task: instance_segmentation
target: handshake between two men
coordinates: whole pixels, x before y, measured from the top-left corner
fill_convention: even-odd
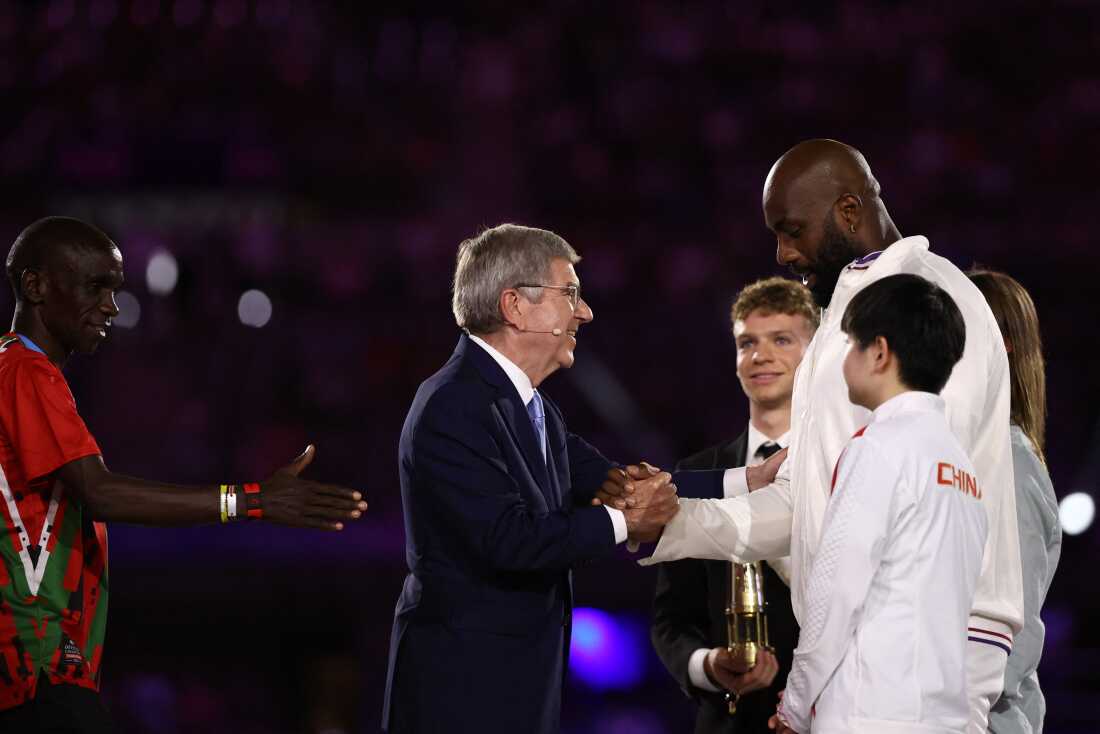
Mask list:
[[[643,461],[638,464],[612,468],[607,473],[605,480],[592,501],[593,506],[603,504],[623,511],[626,519],[629,539],[635,543],[658,542],[665,526],[673,519],[679,508],[678,489],[671,474]],[[780,466],[787,456],[787,449],[781,449],[760,465],[745,467],[745,480],[750,492],[768,485],[774,480]],[[691,499],[720,499],[714,496],[698,496]],[[729,470],[717,470],[721,474]]]
[[[622,511],[627,523],[628,537],[632,544],[656,542],[667,524],[675,515],[678,510],[677,486],[672,481],[672,475],[644,462],[622,468],[614,467],[609,470],[602,486],[592,501],[593,505],[604,504]]]

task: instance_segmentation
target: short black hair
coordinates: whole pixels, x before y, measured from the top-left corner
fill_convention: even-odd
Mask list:
[[[913,274],[896,274],[881,279],[869,285],[856,294],[845,309],[841,329],[858,343],[859,348],[865,349],[879,337],[885,338],[891,350],[898,358],[900,379],[910,389],[939,394],[947,382],[954,366],[962,357],[965,345],[966,326],[958,306],[947,292],[927,279]]]
[[[39,220],[26,227],[18,236],[10,249],[6,262],[6,271],[17,301],[22,301],[21,281],[23,272],[28,269],[41,270],[49,264],[51,258],[64,247],[94,250],[116,248],[115,243],[103,231],[92,225],[75,218],[59,216],[50,216]]]

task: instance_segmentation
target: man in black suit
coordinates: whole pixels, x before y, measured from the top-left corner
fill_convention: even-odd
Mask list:
[[[584,561],[611,554],[618,543],[654,541],[676,510],[675,486],[666,472],[638,483],[633,503],[622,509],[591,506],[592,496],[614,464],[569,429],[559,408],[541,390],[546,377],[573,364],[579,329],[594,318],[573,265],[581,258],[565,240],[550,231],[503,224],[461,243],[454,279],[453,312],[462,332],[451,360],[420,386],[405,422],[399,445],[399,466],[409,571],[395,609],[382,726],[389,734],[481,733],[553,734],[559,730],[561,690],[570,636],[572,604],[571,569]],[[680,480],[695,494],[691,485],[718,473],[694,472]]]
[[[663,663],[688,696],[699,704],[695,734],[767,732],[767,720],[775,711],[777,696],[788,673],[799,633],[786,583],[786,559],[777,559],[763,566],[770,638],[777,655],[763,654],[753,671],[738,671],[727,653],[726,603],[731,576],[730,562],[688,559],[659,565],[650,639]],[[819,314],[808,289],[796,282],[780,278],[771,278],[748,285],[739,295],[730,312],[737,352],[737,375],[750,404],[749,426],[736,439],[704,450],[678,462],[677,470],[712,470],[756,464],[787,445],[794,374],[819,322]],[[727,692],[741,695],[735,715],[728,714]]]

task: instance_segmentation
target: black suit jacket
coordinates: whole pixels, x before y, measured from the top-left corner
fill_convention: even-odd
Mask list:
[[[463,335],[447,365],[420,386],[405,423],[399,445],[400,477],[409,572],[395,610],[382,727],[395,734],[426,734],[430,732],[522,732],[526,734],[550,734],[559,730],[561,692],[571,620],[571,567],[614,550],[613,523],[605,508],[588,505],[612,464],[581,438],[567,431],[558,407],[543,393],[548,440],[545,462],[524,405],[510,379],[490,355]]]
[[[727,644],[725,609],[730,575],[730,564],[722,561],[686,559],[659,565],[654,603],[654,619],[651,629],[651,640],[661,660],[682,689],[699,704],[695,730],[696,734],[739,734],[769,732],[766,721],[775,711],[778,693],[784,686],[798,637],[798,628],[793,615],[788,587],[770,567],[763,563],[770,640],[775,647],[780,669],[771,688],[742,696],[735,715],[730,716],[723,694],[707,692],[692,685],[688,673],[688,660],[695,649],[716,647]],[[677,470],[709,470],[744,466],[746,462],[747,431],[735,440],[709,448],[677,463]]]

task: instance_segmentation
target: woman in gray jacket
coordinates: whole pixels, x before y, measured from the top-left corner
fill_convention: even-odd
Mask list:
[[[992,709],[989,718],[989,731],[995,734],[1041,734],[1046,707],[1036,672],[1046,635],[1040,612],[1059,560],[1061,540],[1057,501],[1046,466],[1044,454],[1046,411],[1045,369],[1037,314],[1032,298],[1019,282],[1005,274],[986,270],[974,270],[968,274],[986,298],[1000,328],[1008,354],[1011,388],[1011,434],[1024,595],[1024,628],[1015,638],[1012,652],[1007,663],[1003,693]]]

